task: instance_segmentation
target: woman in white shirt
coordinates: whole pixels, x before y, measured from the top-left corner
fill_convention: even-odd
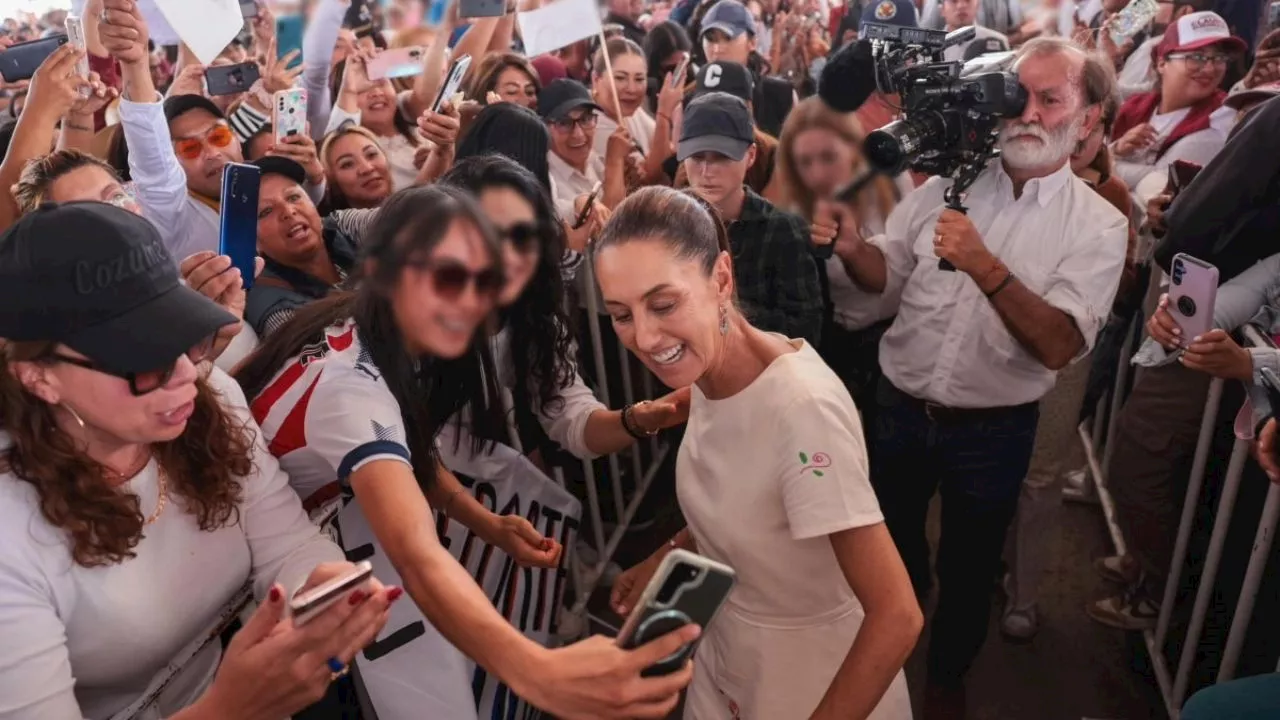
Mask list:
[[[633,41],[620,37],[609,39],[605,49],[597,52],[593,65],[591,91],[595,103],[604,109],[598,118],[593,147],[599,156],[606,157],[609,137],[618,127],[608,68],[612,68],[612,84],[616,89],[618,102],[621,106],[622,121],[641,156],[647,156],[652,146],[657,125],[655,120],[644,108],[648,86],[648,64],[643,49]],[[608,52],[609,64],[604,63],[604,52]]]
[[[692,386],[689,420],[676,465],[677,495],[688,526],[653,556],[618,579],[611,601],[625,617],[667,551],[677,546],[696,551],[736,569],[739,581],[722,610],[708,627],[695,656],[697,671],[687,697],[685,717],[701,720],[799,718],[911,718],[910,704],[901,670],[923,625],[921,612],[870,485],[861,425],[850,398],[840,381],[807,343],[754,329],[735,306],[733,275],[725,230],[696,199],[672,189],[651,186],[623,201],[593,247],[593,262],[606,305],[621,341],[668,387]]]
[[[286,592],[315,585],[350,568],[342,553],[310,524],[280,467],[267,451],[238,387],[220,371],[197,369],[210,351],[216,331],[238,319],[179,282],[176,266],[151,223],[125,210],[94,201],[38,209],[21,219],[0,241],[0,418],[0,641],[0,718],[11,720],[107,719],[123,712],[185,720],[220,717],[277,720],[316,702],[385,623],[388,608],[401,591],[371,581],[301,628],[288,619]],[[262,604],[223,653],[209,633],[246,582]]]

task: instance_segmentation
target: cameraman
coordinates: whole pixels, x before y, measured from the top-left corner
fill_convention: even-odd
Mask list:
[[[931,582],[925,521],[932,494],[942,486],[944,520],[937,569],[941,587],[930,646],[926,706],[945,711],[963,703],[963,678],[986,637],[993,581],[1033,447],[1040,399],[1054,384],[1056,372],[1087,352],[1107,315],[1125,260],[1129,221],[1073,173],[1068,160],[1077,144],[1089,136],[1101,113],[1100,103],[1114,91],[1114,77],[1105,65],[1063,39],[1033,39],[1020,49],[1014,67],[1029,99],[1020,118],[1004,122],[998,142],[1004,156],[987,167],[969,190],[969,215],[945,208],[946,178],[933,177],[895,208],[882,235],[864,241],[853,218],[842,218],[834,249],[857,284],[874,293],[903,288],[899,314],[883,338],[872,478],[888,524],[921,600],[929,594]],[[950,260],[956,272],[940,271],[937,258]]]

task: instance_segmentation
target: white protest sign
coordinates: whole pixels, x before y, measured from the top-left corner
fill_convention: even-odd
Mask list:
[[[554,51],[583,39],[602,33],[601,15],[596,0],[557,0],[538,9],[517,14],[517,21],[526,56],[532,57]]]
[[[177,36],[187,45],[202,64],[208,65],[223,51],[243,28],[244,20],[237,0],[151,0]],[[153,30],[153,40],[158,44],[167,44],[155,39]]]
[[[413,602],[402,602],[392,607],[390,619],[378,638],[357,657],[361,679],[378,717],[471,720],[477,717],[523,719],[541,715],[502,683],[466,658],[428,623]],[[504,444],[473,458],[466,437],[454,453],[452,425],[441,436],[439,445],[444,463],[479,502],[498,515],[518,514],[529,520],[540,533],[572,548],[581,519],[581,503],[515,450]],[[438,513],[435,518],[442,543],[474,577],[494,606],[522,633],[539,644],[550,645],[569,575],[564,559],[556,569],[520,568],[502,551],[481,541],[468,529]],[[352,501],[340,512],[337,525],[348,560],[369,560],[384,585],[403,584],[383,553],[356,502]]]

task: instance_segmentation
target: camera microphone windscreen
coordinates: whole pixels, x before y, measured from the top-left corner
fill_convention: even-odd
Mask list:
[[[820,73],[818,95],[827,106],[838,112],[854,112],[877,90],[875,63],[871,43],[864,38],[847,44],[832,55]]]

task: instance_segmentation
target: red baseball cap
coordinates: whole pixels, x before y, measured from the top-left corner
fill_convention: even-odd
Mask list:
[[[1225,46],[1226,50],[1241,53],[1247,52],[1247,44],[1241,39],[1232,35],[1229,26],[1221,16],[1211,11],[1192,12],[1180,18],[1167,29],[1155,52],[1155,57],[1160,60],[1172,52],[1189,51],[1220,44]]]

